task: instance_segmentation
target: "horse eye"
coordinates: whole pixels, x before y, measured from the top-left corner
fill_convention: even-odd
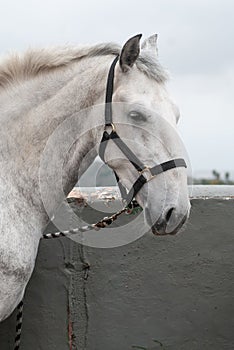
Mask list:
[[[146,116],[140,112],[136,111],[132,111],[129,113],[129,117],[130,117],[136,121],[146,121]]]

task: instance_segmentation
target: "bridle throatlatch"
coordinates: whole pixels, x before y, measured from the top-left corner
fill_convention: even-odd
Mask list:
[[[131,203],[144,184],[150,181],[157,175],[171,169],[178,167],[183,167],[187,168],[185,160],[181,158],[173,159],[157,165],[153,167],[149,167],[143,164],[139,159],[119,136],[116,131],[116,128],[113,122],[112,113],[112,99],[114,87],[114,79],[115,67],[119,59],[119,56],[117,56],[112,63],[109,72],[108,76],[106,89],[105,110],[105,130],[104,130],[99,149],[99,155],[101,159],[105,162],[105,152],[108,140],[112,140],[138,172],[139,176],[127,194],[126,188],[122,185],[116,172],[114,171],[115,176],[120,190],[121,195],[127,206]],[[109,134],[106,130],[111,127],[111,131]],[[147,172],[149,176],[144,176]]]

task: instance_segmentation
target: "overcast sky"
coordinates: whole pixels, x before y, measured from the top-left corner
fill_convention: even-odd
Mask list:
[[[38,47],[59,44],[82,44],[112,41],[122,44],[132,35],[142,33],[146,37],[155,33],[159,33],[159,55],[161,63],[171,72],[171,81],[168,86],[180,108],[181,112],[180,131],[189,153],[194,175],[199,175],[210,170],[231,171],[234,178],[234,159],[233,155],[234,145],[234,0],[146,0],[142,1],[80,0],[34,0],[6,1],[0,0],[1,19],[0,24],[0,53],[4,54],[9,51],[16,50],[23,50],[29,46]]]

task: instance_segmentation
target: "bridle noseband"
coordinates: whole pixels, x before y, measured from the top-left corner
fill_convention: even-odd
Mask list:
[[[118,176],[114,170],[114,172],[122,197],[126,202],[127,206],[130,203],[143,186],[146,183],[153,179],[157,175],[168,170],[178,167],[183,167],[187,168],[185,160],[181,158],[170,160],[152,167],[149,167],[143,164],[138,158],[117,134],[115,126],[112,119],[112,100],[114,84],[114,75],[115,67],[119,59],[119,56],[117,56],[112,63],[108,75],[107,84],[106,88],[105,111],[105,129],[101,141],[99,149],[99,155],[101,159],[105,162],[104,158],[105,150],[107,145],[107,141],[112,140],[122,152],[139,173],[139,176],[128,193],[127,192],[125,187],[121,183]],[[110,133],[106,132],[108,127],[111,127],[112,129]],[[150,175],[145,178],[144,174],[148,173]]]

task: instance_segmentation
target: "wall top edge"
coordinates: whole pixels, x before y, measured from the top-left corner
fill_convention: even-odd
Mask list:
[[[99,201],[104,200],[119,199],[121,198],[119,190],[117,186],[112,187],[76,187],[72,190],[68,196],[68,198],[79,198],[79,199],[83,198],[89,201]],[[213,198],[234,199],[234,185],[189,185],[189,194],[191,199],[195,198],[208,199]]]

